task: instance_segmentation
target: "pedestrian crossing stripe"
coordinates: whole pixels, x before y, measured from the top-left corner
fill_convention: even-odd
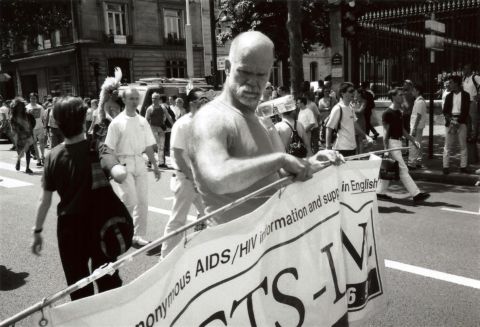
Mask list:
[[[30,186],[34,184],[14,179],[1,176],[0,177],[0,187],[9,188],[15,188],[19,187]]]

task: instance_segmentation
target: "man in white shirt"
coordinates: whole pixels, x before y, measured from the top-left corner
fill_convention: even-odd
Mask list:
[[[144,238],[146,233],[148,208],[148,178],[143,156],[144,151],[153,165],[153,169],[156,180],[160,180],[160,172],[155,161],[153,147],[156,142],[149,124],[145,118],[137,114],[136,109],[139,102],[139,92],[132,87],[125,90],[123,95],[123,99],[125,103],[125,110],[115,117],[109,125],[105,141],[105,145],[114,152],[120,163],[126,167],[127,172],[127,176],[123,182],[118,185],[118,192],[120,198],[132,215],[134,224],[134,229],[133,244],[139,247],[149,244]]]
[[[422,142],[423,130],[425,127],[427,119],[427,108],[426,103],[422,95],[423,91],[423,87],[415,82],[412,89],[412,94],[415,98],[414,104],[410,118],[410,133],[413,138],[421,145],[418,149],[414,144],[410,143],[408,162],[408,168],[411,170],[422,167]]]
[[[298,121],[303,125],[305,132],[306,138],[311,141],[312,138],[312,131],[318,127],[318,123],[312,110],[307,107],[307,99],[304,97],[300,97],[297,101],[297,105],[300,110],[298,114]],[[313,147],[311,152],[316,153],[313,149]]]
[[[357,119],[355,115],[354,110],[350,105],[354,96],[355,89],[352,83],[348,82],[343,82],[340,86],[339,92],[340,100],[333,108],[326,125],[326,143],[327,149],[333,149],[338,151],[344,156],[348,156],[355,155],[357,146],[355,136],[356,132],[360,135],[365,136],[369,142],[372,142],[371,137],[365,134],[365,132],[356,122]],[[334,129],[337,133],[337,137],[334,143],[332,139]]]
[[[463,71],[463,84],[462,82],[463,90],[466,91],[470,96],[470,107],[469,109],[470,121],[468,125],[468,134],[471,139],[475,142],[478,136],[479,113],[480,107],[479,108],[480,98],[480,75],[473,73],[472,66],[471,64],[465,64]]]
[[[35,119],[35,126],[33,131],[34,143],[33,145],[37,159],[37,167],[41,167],[43,165],[44,157],[44,153],[45,143],[44,139],[45,137],[45,133],[42,118],[44,114],[44,109],[38,102],[38,95],[33,92],[29,94],[30,103],[26,107],[27,112],[33,115]]]
[[[187,113],[185,108],[184,106],[184,102],[182,98],[177,98],[175,101],[175,105],[171,106],[171,110],[174,112],[175,116],[175,120],[177,120],[181,117]]]
[[[179,119],[172,127],[171,144],[170,154],[171,152],[172,165],[175,171],[172,177],[170,186],[174,196],[171,215],[165,227],[164,236],[180,228],[185,225],[188,213],[192,204],[196,207],[199,217],[203,216],[205,209],[201,197],[196,188],[192,171],[191,162],[188,153],[188,146],[191,141],[191,124],[193,117],[203,104],[209,101],[208,100],[201,89],[195,88],[188,93],[187,100],[189,104],[190,112]],[[162,258],[169,254],[172,250],[180,241],[183,236],[177,235],[163,242],[162,249]]]
[[[449,160],[452,153],[454,139],[458,139],[460,147],[460,172],[464,173],[468,173],[467,166],[468,162],[467,153],[467,127],[470,105],[470,95],[465,91],[461,90],[461,84],[462,80],[460,76],[450,76],[450,86],[452,91],[446,96],[443,111],[445,118],[445,143],[443,155],[443,174],[449,174]]]

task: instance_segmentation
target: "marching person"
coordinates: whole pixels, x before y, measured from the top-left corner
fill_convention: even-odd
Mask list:
[[[60,202],[57,209],[58,222],[57,229],[58,249],[67,284],[71,285],[88,276],[95,270],[110,261],[99,251],[95,251],[91,244],[91,232],[85,218],[85,208],[91,208],[92,204],[84,200],[89,198],[82,195],[92,188],[92,171],[88,156],[90,148],[85,136],[85,123],[86,109],[81,98],[73,97],[66,97],[54,102],[53,114],[61,131],[66,138],[64,143],[56,147],[47,155],[42,180],[42,190],[36,212],[36,221],[33,230],[33,239],[31,250],[36,255],[40,255],[43,248],[42,231],[47,214],[52,202],[52,196],[55,191],[60,195]],[[99,292],[106,291],[121,286],[122,282],[117,271],[112,275],[106,275],[96,281]],[[94,294],[94,287],[91,283],[70,294],[72,301]],[[91,259],[91,272],[88,266]]]
[[[468,129],[469,129],[468,134],[473,143],[477,141],[479,124],[479,114],[480,109],[479,105],[480,101],[480,75],[474,74],[472,68],[472,63],[467,63],[469,64],[464,65],[463,72],[463,81],[462,86],[464,91],[468,93],[470,97],[470,104],[469,113],[470,119]]]
[[[443,154],[443,173],[446,175],[450,173],[450,156],[452,155],[453,145],[453,141],[457,138],[460,148],[460,173],[468,173],[467,167],[468,163],[467,150],[467,125],[470,107],[470,95],[461,89],[461,76],[449,76],[449,85],[451,92],[446,95],[443,111],[445,118],[445,142]]]
[[[285,153],[275,151],[272,141],[266,129],[254,113],[267,82],[274,59],[274,44],[268,37],[257,31],[249,31],[239,35],[232,41],[229,56],[225,63],[226,81],[221,95],[204,106],[195,116],[192,123],[193,128],[192,147],[190,154],[196,183],[206,206],[206,213],[209,213],[279,179],[280,175],[290,174],[294,175],[294,179],[302,181],[311,178],[313,172],[310,161],[295,158]],[[240,205],[214,218],[214,223],[225,223],[253,211],[266,201],[266,197],[249,199]],[[331,151],[318,153],[313,159],[328,160],[338,162],[342,159]],[[275,190],[264,193],[271,196]]]
[[[410,134],[420,146],[417,148],[414,144],[410,144],[408,162],[408,169],[413,170],[418,168],[422,168],[422,141],[423,131],[426,125],[427,117],[427,106],[425,101],[422,96],[423,92],[423,87],[417,83],[414,83],[412,89],[412,94],[415,98],[414,104],[411,115],[410,120]]]
[[[312,156],[312,150],[310,144],[311,144],[309,136],[306,131],[302,123],[297,120],[298,115],[297,110],[292,110],[281,114],[282,120],[274,125],[286,150],[291,143],[294,131],[296,131],[302,140],[304,145],[307,150],[307,157]]]
[[[317,118],[312,110],[307,107],[307,100],[304,96],[297,99],[297,107],[299,108],[298,117],[298,122],[302,125],[301,130],[302,128],[305,134],[305,138],[309,140],[309,148],[315,153],[316,153],[312,144],[312,139],[314,130],[318,129],[318,123]]]
[[[404,97],[405,93],[403,89],[399,87],[396,87],[389,91],[389,96],[393,104],[383,113],[382,118],[384,129],[384,146],[385,150],[395,148],[402,147],[402,142],[401,138],[404,137],[408,139],[418,148],[421,146],[418,143],[405,129],[403,121],[402,103],[404,103]],[[431,196],[430,194],[421,192],[409,174],[408,168],[404,161],[400,150],[390,151],[389,154],[399,165],[400,175],[400,179],[404,186],[413,198],[414,203],[417,204],[422,202]],[[390,200],[393,198],[386,194],[390,182],[387,180],[380,179],[379,186],[377,192],[377,198],[383,200]]]
[[[17,160],[15,168],[19,172],[21,160],[24,154],[26,155],[26,168],[25,172],[29,174],[34,172],[29,168],[31,156],[30,148],[34,143],[33,131],[36,124],[36,120],[33,115],[27,112],[23,98],[17,97],[11,102],[11,117],[10,124],[16,151],[17,151]]]
[[[174,196],[171,216],[165,227],[164,236],[185,225],[188,213],[193,202],[200,217],[204,215],[204,207],[200,195],[195,187],[193,174],[190,159],[188,155],[188,146],[192,137],[191,132],[191,126],[192,120],[201,106],[210,101],[205,96],[203,91],[197,87],[188,92],[187,101],[189,105],[190,113],[183,116],[173,125],[171,139],[171,151],[172,165],[176,172],[172,177],[170,186]],[[181,235],[177,235],[165,241],[162,245],[162,257],[164,257],[181,241]]]
[[[118,184],[118,192],[120,198],[132,215],[134,223],[134,228],[133,245],[140,247],[147,245],[149,242],[144,239],[147,228],[148,202],[148,180],[147,172],[142,154],[145,152],[149,159],[153,165],[153,171],[157,182],[160,178],[160,173],[154,157],[153,145],[155,144],[155,139],[149,124],[145,118],[137,114],[136,110],[139,100],[139,93],[135,88],[131,87],[125,90],[123,94],[123,98],[125,105],[125,110],[112,120],[109,126],[105,141],[105,145],[114,152],[120,163],[126,166],[128,173],[126,179],[122,183]]]
[[[44,109],[38,102],[38,95],[33,92],[29,94],[30,103],[26,107],[27,113],[32,114],[35,119],[35,126],[33,131],[33,135],[34,141],[33,146],[35,151],[37,162],[37,167],[41,167],[43,165],[45,148],[45,142],[44,140],[45,136],[45,132],[42,120],[44,113]]]

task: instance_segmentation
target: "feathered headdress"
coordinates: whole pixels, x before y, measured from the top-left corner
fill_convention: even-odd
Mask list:
[[[106,119],[106,113],[104,107],[104,105],[108,99],[108,95],[119,88],[121,84],[120,84],[122,77],[122,70],[118,67],[114,67],[114,77],[107,77],[102,85],[99,97],[99,103],[98,107],[100,111],[99,112],[101,120]]]

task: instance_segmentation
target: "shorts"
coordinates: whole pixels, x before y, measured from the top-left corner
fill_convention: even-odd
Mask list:
[[[42,128],[38,128],[33,130],[33,136],[35,140],[42,139],[46,138],[45,137],[45,131],[43,127]]]

